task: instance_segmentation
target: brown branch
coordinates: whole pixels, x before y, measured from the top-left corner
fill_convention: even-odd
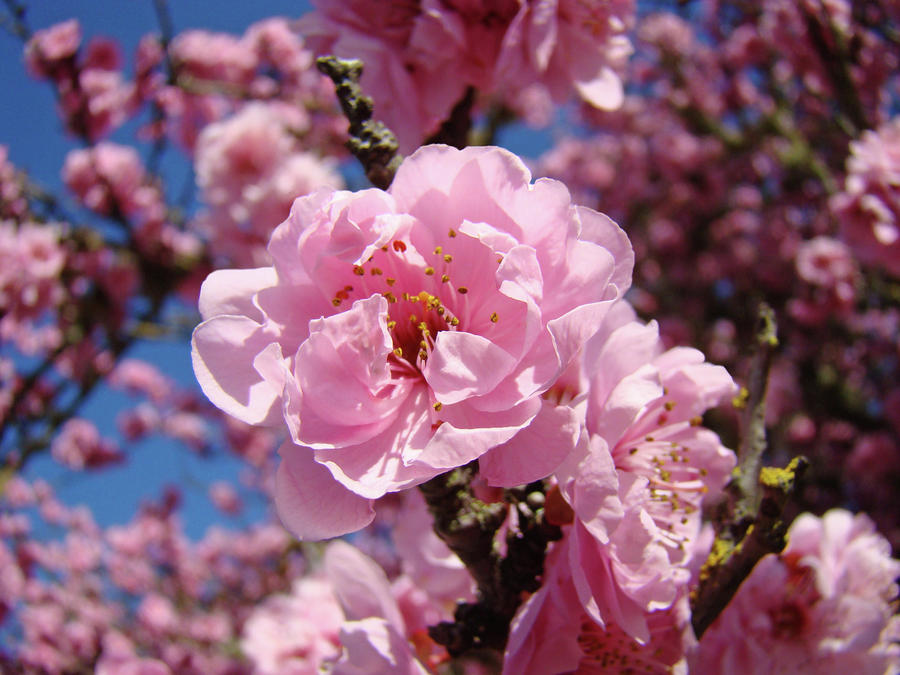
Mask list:
[[[469,136],[472,126],[471,114],[475,99],[475,91],[474,87],[468,87],[462,98],[456,103],[449,116],[435,133],[425,141],[429,144],[446,144],[461,149],[469,145]]]
[[[735,405],[744,409],[741,440],[738,449],[738,464],[726,489],[726,500],[721,504],[715,520],[716,536],[713,548],[700,573],[699,584],[691,593],[692,624],[698,640],[730,601],[741,584],[759,560],[768,553],[779,553],[784,547],[788,522],[782,519],[785,504],[808,465],[806,458],[796,457],[786,469],[762,468],[762,458],[767,446],[765,424],[765,403],[768,375],[774,350],[778,344],[774,311],[764,303],[759,307],[759,323],[756,338],[756,350],[751,362],[747,385],[735,400]]]
[[[454,615],[455,622],[443,622],[428,629],[432,639],[446,647],[452,657],[482,649],[502,651],[506,642],[510,623],[525,593],[537,590],[540,586],[547,543],[562,537],[560,528],[547,522],[544,517],[544,486],[539,481],[520,490],[508,490],[505,495],[517,512],[518,527],[507,535],[507,554],[502,559],[495,548],[495,534],[506,519],[510,508],[508,503],[485,504],[474,496],[470,484],[477,470],[477,462],[442,474],[419,487],[435,520],[434,531],[464,563],[472,575],[478,589],[476,602],[459,604]]]
[[[786,469],[763,467],[759,478],[762,494],[758,512],[740,540],[731,539],[726,533],[716,538],[711,552],[700,573],[699,587],[691,594],[692,625],[698,640],[732,599],[743,581],[748,577],[759,560],[769,553],[780,553],[786,545],[786,534],[789,524],[782,516],[786,502],[794,491],[798,481],[808,466],[807,459],[801,456],[793,459]]]
[[[402,156],[398,154],[398,144],[395,135],[383,123],[372,120],[374,104],[371,98],[364,95],[359,83],[363,70],[363,63],[357,59],[347,60],[331,56],[317,58],[317,68],[333,80],[342,109],[350,124],[349,129],[350,137],[346,146],[362,165],[370,182],[378,188],[385,189],[389,187],[402,160]]]

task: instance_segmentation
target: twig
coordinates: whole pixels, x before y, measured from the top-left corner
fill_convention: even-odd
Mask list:
[[[820,0],[818,4],[822,15],[821,22],[804,3],[798,3],[811,43],[820,58],[821,64],[828,76],[834,88],[838,104],[855,128],[857,134],[861,131],[870,127],[863,105],[859,98],[848,67],[848,55],[842,38],[837,32],[828,14],[828,9]],[[835,49],[830,48],[828,42],[829,37],[834,43]]]
[[[477,462],[441,475],[419,487],[435,520],[434,530],[455,554],[465,563],[477,585],[477,602],[458,604],[453,622],[443,622],[428,629],[432,639],[446,647],[451,656],[458,656],[471,650],[486,649],[503,650],[507,639],[509,626],[525,592],[532,592],[539,589],[547,543],[561,537],[561,530],[544,519],[544,486],[539,482],[528,486],[522,491],[506,491],[507,498],[517,511],[518,527],[507,536],[507,555],[501,559],[494,544],[496,532],[507,518],[510,506],[505,503],[486,504],[475,497],[470,485]]]
[[[809,465],[805,457],[800,456],[794,458],[785,470],[767,466],[762,469],[759,479],[762,495],[756,518],[747,529],[742,539],[737,541],[727,536],[717,536],[711,553],[701,570],[699,587],[691,594],[692,616],[692,625],[698,640],[727,605],[761,558],[770,553],[780,553],[786,545],[786,534],[789,522],[782,518],[785,504],[795,489],[798,481]]]
[[[742,422],[743,433],[738,449],[738,465],[732,480],[727,489],[733,500],[733,520],[752,519],[757,512],[761,496],[758,481],[763,454],[767,447],[765,423],[765,408],[768,376],[774,351],[778,344],[774,311],[764,302],[758,310],[758,326],[756,336],[756,350],[752,358],[749,371],[747,385],[741,392],[739,405],[744,407],[744,416]]]
[[[472,126],[471,114],[475,99],[476,88],[469,86],[460,100],[456,103],[449,116],[437,131],[425,141],[430,144],[440,143],[449,145],[461,149],[469,145],[469,137]]]
[[[317,58],[317,68],[333,80],[343,112],[350,124],[349,129],[350,137],[346,146],[362,165],[370,182],[378,188],[386,189],[390,186],[394,175],[402,160],[402,156],[398,155],[398,145],[396,137],[383,123],[372,120],[374,104],[371,98],[364,95],[359,84],[363,69],[363,63],[357,59],[346,60],[331,56]]]
[[[738,449],[738,464],[726,489],[727,500],[722,504],[716,520],[716,539],[711,552],[701,571],[698,587],[691,593],[692,624],[698,640],[727,604],[761,557],[769,553],[779,553],[786,545],[785,534],[789,523],[782,519],[784,507],[798,480],[809,464],[804,457],[796,457],[786,469],[761,468],[762,458],[767,446],[765,424],[765,401],[768,375],[774,351],[778,344],[774,311],[763,302],[759,310],[756,351],[751,362],[747,385],[736,399],[736,406],[743,407],[742,436]]]
[[[2,25],[13,35],[26,43],[32,36],[32,32],[25,21],[26,6],[13,0],[3,0],[10,13],[10,16],[8,21],[3,17]]]

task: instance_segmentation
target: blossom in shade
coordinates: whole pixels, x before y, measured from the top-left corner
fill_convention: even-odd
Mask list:
[[[421,62],[410,53],[414,25],[421,12],[419,3],[406,0],[392,1],[376,4],[358,0],[342,0],[338,2],[316,2],[316,11],[300,20],[300,31],[306,43],[317,55],[332,54],[338,57],[361,59],[366,65],[360,82],[367,95],[373,97],[375,117],[387,124],[397,136],[401,153],[409,153],[422,143],[425,138],[434,132],[455,103],[464,94],[465,84],[461,78],[440,76],[434,65]],[[448,43],[448,51],[456,52],[454,43]]]
[[[295,202],[289,218],[276,229],[268,247],[274,267],[213,272],[201,289],[200,310],[205,320],[193,333],[193,362],[198,381],[214,405],[248,423],[287,424],[292,440],[283,446],[275,497],[283,520],[299,537],[326,537],[357,529],[372,520],[370,500],[420,483],[444,471],[482,457],[489,463],[484,472],[491,485],[510,486],[547,476],[574,446],[579,430],[570,413],[542,405],[542,396],[598,329],[608,309],[629,286],[633,256],[625,234],[605,215],[572,204],[564,185],[546,178],[531,184],[529,172],[518,158],[502,149],[425,146],[402,164],[388,193],[373,188],[354,193],[322,189]],[[552,444],[536,444],[541,437],[553,438]]]
[[[528,88],[538,84],[556,100],[566,100],[574,90],[587,103],[605,109],[615,109],[623,102],[623,88],[618,75],[632,49],[624,34],[634,18],[634,0],[609,2],[573,0],[493,0],[478,3],[465,0],[388,1],[376,4],[354,0],[333,2],[316,2],[316,11],[300,20],[300,30],[315,53],[362,59],[365,67],[360,85],[375,101],[375,115],[397,133],[401,152],[408,153],[435,132],[470,86],[486,95],[499,94],[513,102]]]
[[[346,620],[339,631],[343,652],[333,671],[337,675],[378,675],[389,672],[401,675],[424,675],[428,673],[417,656],[417,652],[425,650],[433,643],[424,634],[415,646],[410,642],[408,633],[412,627],[408,626],[390,583],[382,568],[373,560],[345,542],[338,541],[329,544],[324,556],[324,573],[334,588],[344,612]]]
[[[740,588],[732,601],[704,634],[693,665],[696,671],[710,674],[739,672],[753,674],[819,673],[836,675],[850,673],[880,675],[899,671],[900,651],[896,643],[900,633],[900,619],[890,605],[898,597],[896,579],[900,573],[900,561],[890,558],[890,547],[867,516],[833,509],[820,518],[807,513],[797,518],[790,528],[788,545],[780,555],[770,554],[761,560]]]
[[[846,316],[852,311],[856,298],[856,287],[859,281],[859,269],[850,249],[844,243],[828,237],[820,236],[801,242],[797,252],[796,264],[797,275],[808,285],[799,291],[789,304],[791,315],[799,321],[808,324],[820,323],[835,316]]]
[[[900,276],[900,223],[897,218],[900,213],[900,117],[893,119],[877,129],[864,131],[859,139],[850,143],[850,155],[847,161],[847,176],[843,191],[832,198],[831,206],[841,225],[841,232],[844,239],[863,262],[882,267],[894,276]]]
[[[36,77],[51,77],[60,63],[75,56],[81,43],[82,36],[79,22],[75,19],[71,19],[37,31],[26,44],[25,53],[25,63],[31,74]]]
[[[686,673],[686,651],[695,644],[689,621],[690,614],[686,595],[681,595],[670,608],[647,615],[647,634],[641,643],[612,621],[601,627],[590,617],[583,606],[576,590],[566,552],[568,543],[565,539],[556,545],[545,561],[546,574],[543,586],[524,603],[513,620],[504,658],[503,675],[543,675],[547,673],[577,672],[585,675],[647,673],[657,675]]]

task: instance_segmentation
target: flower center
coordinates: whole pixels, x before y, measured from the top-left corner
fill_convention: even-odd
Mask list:
[[[388,301],[388,317],[387,326],[393,341],[393,354],[388,358],[396,375],[420,376],[425,363],[433,350],[438,333],[443,330],[458,330],[468,308],[468,287],[456,284],[452,254],[445,250],[459,235],[451,228],[446,244],[436,246],[428,253],[424,254],[415,249],[410,242],[397,239],[375,251],[365,262],[351,267],[340,279],[345,282],[334,294],[331,301],[336,308],[355,299],[369,297],[377,292]],[[498,319],[496,311],[488,318],[495,324]]]

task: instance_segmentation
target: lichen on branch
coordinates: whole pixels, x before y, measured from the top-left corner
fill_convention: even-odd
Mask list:
[[[809,463],[804,457],[795,457],[786,468],[762,467],[762,458],[767,446],[765,424],[766,388],[772,357],[778,345],[776,321],[773,310],[764,303],[760,306],[756,340],[756,350],[752,359],[747,384],[734,403],[744,410],[741,440],[738,449],[738,464],[726,489],[726,498],[720,505],[715,518],[716,537],[710,554],[701,570],[698,585],[691,593],[692,625],[698,640],[730,601],[743,581],[762,557],[769,553],[780,553],[786,544],[785,536],[790,522],[783,518],[784,507]]]

